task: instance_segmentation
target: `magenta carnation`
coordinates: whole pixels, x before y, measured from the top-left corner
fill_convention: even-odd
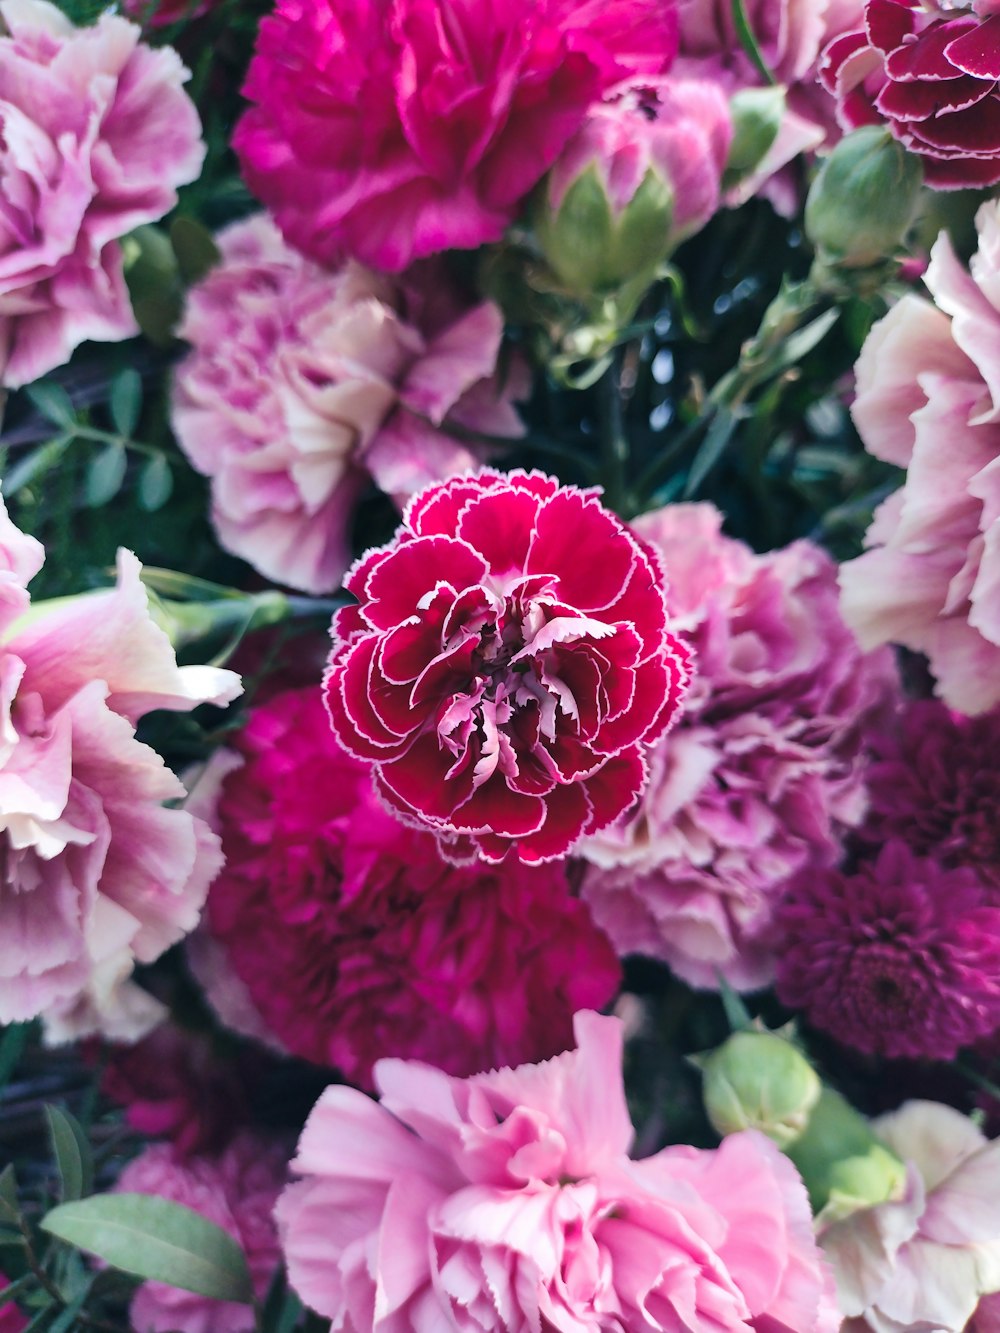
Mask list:
[[[315,688],[284,692],[254,711],[237,741],[240,758],[223,783],[216,819],[227,861],[210,894],[207,922],[224,955],[218,964],[234,970],[265,1029],[294,1054],[338,1068],[350,1079],[370,1086],[372,1061],[386,1054],[420,1058],[456,1074],[552,1055],[571,1045],[574,1010],[605,1005],[617,990],[619,971],[614,952],[581,903],[572,899],[563,865],[456,868],[442,861],[433,836],[406,827],[386,811],[372,790],[370,767],[345,754],[328,728],[321,692]],[[211,998],[218,979],[198,966]]]
[[[188,76],[175,51],[141,45],[139,28],[107,11],[92,27],[78,29],[47,0],[2,0],[0,30],[0,385],[19,386],[68,361],[73,349],[86,339],[117,341],[138,332],[123,278],[120,238],[140,225],[160,218],[176,204],[176,188],[197,178],[204,154],[197,112],[181,87]]]
[[[30,607],[26,585],[43,563],[42,546],[15,529],[0,502],[0,852],[5,890],[0,895],[0,1025],[43,1016],[49,1040],[65,1040],[99,1031],[116,1039],[134,1039],[162,1016],[162,1007],[130,979],[135,962],[151,962],[196,926],[207,888],[221,861],[217,839],[200,819],[175,804],[186,790],[156,752],[135,738],[136,722],[151,709],[187,711],[206,699],[224,703],[239,693],[239,678],[229,671],[197,666],[179,668],[168,638],[152,621],[135,556],[120,550],[116,588]]]
[[[286,1178],[287,1154],[283,1146],[244,1132],[217,1155],[182,1158],[171,1145],[157,1144],[148,1147],[124,1169],[115,1188],[120,1192],[154,1195],[193,1209],[233,1237],[246,1255],[255,1297],[262,1301],[281,1259],[272,1211]],[[142,1333],[252,1333],[257,1326],[251,1306],[215,1300],[155,1281],[147,1281],[134,1294],[130,1311],[131,1324]]]
[[[1000,1028],[1000,907],[990,906],[976,875],[967,869],[944,869],[932,860],[918,858],[900,841],[886,844],[876,861],[863,864],[853,873],[811,871],[793,882],[777,914],[779,958],[777,988],[783,1003],[804,1010],[810,1022],[856,1049],[889,1057],[952,1059],[959,1050]]]
[[[846,130],[868,124],[884,124],[909,151],[921,155],[926,182],[937,189],[949,189],[991,185],[1000,182],[1000,12],[981,17],[953,3],[926,4],[921,0],[866,0],[863,26],[836,38],[825,51],[819,75],[827,88],[837,98],[839,119]]]
[[[454,852],[499,861],[513,848],[528,863],[563,856],[583,834],[602,828],[631,805],[646,781],[643,745],[663,734],[677,712],[689,678],[688,650],[666,627],[663,575],[654,556],[590,493],[533,472],[484,472],[427,489],[410,502],[394,541],[357,561],[344,585],[360,602],[337,613],[326,689],[334,729],[346,750],[374,765],[378,790],[401,817],[435,832]]]
[[[632,73],[656,75],[666,69],[676,50],[675,0],[531,0],[529,4],[507,5],[406,0],[281,0],[274,16],[264,19],[244,92],[255,105],[245,115],[234,138],[250,187],[271,207],[288,242],[322,262],[338,261],[344,252],[384,270],[398,270],[421,256],[498,240],[523,201],[604,90]]]
[[[470,469],[482,461],[439,427],[446,420],[493,435],[517,436],[523,428],[509,398],[520,386],[516,374],[501,391],[495,371],[503,330],[502,315],[492,303],[464,303],[436,265],[426,265],[395,282],[352,263],[330,273],[287,249],[270,219],[261,215],[228,227],[218,238],[222,262],[191,292],[180,333],[193,348],[176,373],[171,419],[179,443],[195,467],[212,479],[212,520],[221,543],[275,581],[317,593],[335,589],[350,563],[350,529],[356,503],[373,481],[400,502],[427,484]]]
[[[984,713],[1000,704],[1000,361],[995,352],[1000,333],[1000,208],[994,201],[981,206],[976,218],[979,243],[968,272],[956,257],[946,232],[935,243],[925,281],[936,304],[908,294],[872,328],[857,363],[857,397],[851,412],[868,452],[908,471],[903,485],[880,506],[864,541],[872,549],[841,567],[842,612],[865,648],[893,641],[927,655],[940,695],[948,705],[970,715]]]
[[[628,1330],[635,1333],[684,1328],[732,1333],[832,1333],[839,1327],[827,1272],[816,1248],[805,1191],[793,1167],[768,1140],[754,1132],[734,1134],[715,1151],[673,1146],[642,1162],[627,1157],[632,1135],[621,1079],[622,1037],[618,1020],[581,1012],[574,1023],[579,1047],[544,1064],[503,1069],[461,1081],[414,1062],[382,1061],[376,1070],[381,1106],[349,1087],[328,1088],[308,1119],[293,1166],[304,1179],[288,1187],[276,1215],[291,1282],[305,1302],[345,1330],[405,1330],[409,1333],[497,1333],[501,1330]]]
[[[678,504],[640,518],[636,530],[658,549],[670,574],[670,626],[690,640],[698,670],[677,725],[650,753],[650,781],[638,805],[617,823],[581,846],[590,863],[582,894],[620,951],[660,958],[691,984],[715,987],[721,972],[732,985],[746,989],[766,984],[775,974],[771,918],[784,885],[803,866],[835,863],[845,830],[858,824],[865,813],[863,738],[893,686],[889,655],[862,656],[838,614],[835,564],[818,548],[805,541],[762,556],[721,533],[722,515],[709,504]]]

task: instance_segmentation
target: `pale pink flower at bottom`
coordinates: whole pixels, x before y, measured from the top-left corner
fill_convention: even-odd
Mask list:
[[[548,1061],[459,1080],[416,1062],[385,1060],[375,1068],[381,1106],[351,1088],[328,1088],[308,1120],[293,1167],[303,1178],[285,1191],[276,1212],[291,1283],[305,1301],[346,1333],[503,1333],[532,1329],[643,1333],[682,1328],[717,1333],[835,1333],[838,1323],[829,1276],[816,1248],[805,1191],[793,1167],[768,1140],[752,1131],[731,1136],[714,1152],[674,1146],[638,1163],[626,1157],[632,1136],[621,1079],[622,1038],[620,1021],[583,1011],[575,1019],[578,1049]]]

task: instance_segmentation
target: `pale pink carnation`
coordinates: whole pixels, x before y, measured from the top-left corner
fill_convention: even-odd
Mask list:
[[[650,753],[650,781],[639,803],[611,828],[581,844],[581,854],[592,863],[581,892],[621,953],[637,953],[663,960],[692,985],[715,987],[720,974],[741,990],[762,986],[774,976],[772,920],[784,885],[800,868],[836,862],[845,830],[859,825],[866,808],[862,747],[866,729],[885,702],[893,678],[888,654],[863,657],[838,614],[835,565],[823,551],[806,541],[761,556],[721,533],[722,515],[709,504],[678,504],[645,516],[636,523],[637,532],[659,550],[670,576],[670,626],[695,648],[696,675],[678,724]]]
[[[768,1140],[754,1132],[734,1134],[715,1151],[673,1146],[639,1163],[627,1158],[632,1135],[621,1078],[622,1034],[620,1020],[583,1012],[575,1020],[578,1049],[549,1061],[457,1080],[421,1064],[386,1060],[375,1070],[381,1106],[351,1088],[333,1087],[324,1093],[306,1124],[293,1167],[304,1179],[285,1190],[276,1212],[291,1283],[305,1301],[345,1333],[497,1333],[545,1329],[595,1333],[618,1328],[640,1333],[682,1328],[732,1333],[832,1333],[839,1326],[826,1269],[816,1248],[805,1191],[793,1167]]]
[[[86,340],[119,341],[138,332],[123,278],[120,238],[140,225],[153,222],[174,207],[177,187],[197,178],[204,155],[197,112],[181,86],[189,76],[173,49],[154,50],[140,43],[140,28],[106,11],[92,27],[78,29],[47,0],[2,0],[0,34],[0,385],[19,386],[66,362],[77,345]]]
[[[951,707],[971,716],[1000,705],[1000,285],[1000,208],[992,201],[980,207],[976,220],[980,241],[969,272],[957,260],[946,232],[936,241],[925,280],[936,304],[908,294],[872,329],[857,364],[857,398],[851,412],[868,452],[907,470],[903,485],[879,507],[864,541],[871,550],[841,567],[842,612],[864,647],[893,642],[927,655],[939,695]]]
[[[961,1333],[975,1315],[969,1333],[990,1333],[996,1326],[992,1314],[997,1302],[980,1300],[1000,1290],[1000,1142],[989,1142],[971,1121],[950,1107],[934,1102],[914,1101],[872,1122],[878,1137],[908,1165],[903,1196],[820,1227],[820,1242],[835,1272],[840,1309],[847,1318],[842,1333]]]
[[[212,479],[212,519],[221,543],[273,580],[316,593],[335,589],[350,563],[350,525],[357,501],[374,482],[400,502],[421,487],[472,467],[482,460],[440,426],[446,421],[493,435],[514,437],[523,431],[510,394],[524,391],[520,374],[501,385],[495,370],[504,328],[501,313],[491,301],[472,306],[459,299],[443,270],[429,263],[394,281],[352,262],[332,272],[302,258],[284,244],[270,219],[262,214],[227,228],[218,238],[222,261],[190,294],[180,334],[194,346],[176,373],[171,416],[177,439],[194,466]]]
[[[189,1207],[233,1236],[247,1257],[255,1297],[262,1301],[281,1259],[272,1211],[286,1178],[287,1153],[283,1146],[244,1131],[217,1155],[180,1156],[173,1146],[165,1144],[150,1145],[124,1169],[115,1187],[116,1191],[152,1195]],[[257,1326],[253,1309],[248,1305],[216,1300],[156,1281],[147,1281],[138,1289],[131,1302],[130,1320],[137,1333],[252,1333]]]
[[[218,841],[204,823],[182,809],[163,806],[185,795],[184,787],[152,749],[135,739],[135,722],[151,709],[189,710],[202,701],[225,702],[239,692],[239,677],[210,667],[178,667],[168,638],[151,620],[135,556],[121,550],[116,588],[29,609],[25,585],[43,563],[42,547],[15,529],[0,503],[0,785],[0,828],[4,887],[0,895],[0,1024],[44,1017],[49,1040],[63,1040],[98,1031],[115,1038],[135,1039],[160,1016],[160,1006],[130,980],[135,962],[151,962],[195,926],[209,883],[220,865]]]
[[[324,263],[348,254],[382,270],[398,271],[418,257],[499,240],[527,195],[604,91],[630,74],[659,75],[676,52],[676,0],[533,0],[527,4],[439,4],[434,0],[285,0],[262,23],[244,91],[252,103],[233,139],[250,187],[271,208],[288,242]]]

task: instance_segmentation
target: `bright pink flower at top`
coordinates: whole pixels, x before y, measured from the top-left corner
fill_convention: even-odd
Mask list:
[[[188,75],[174,51],[143,46],[139,28],[108,11],[91,27],[77,29],[47,0],[2,0],[0,30],[0,385],[19,386],[66,362],[77,345],[88,339],[117,341],[138,332],[123,278],[120,238],[140,225],[154,221],[174,207],[177,187],[198,177],[204,154],[197,111],[181,87]]]
[[[820,73],[825,86],[837,97],[839,119],[845,130],[867,124],[886,124],[893,136],[922,158],[926,182],[934,188],[949,189],[993,185],[1000,179],[1000,15],[993,4],[980,4],[978,15],[951,3],[927,4],[920,0],[866,0],[863,25],[833,41],[825,52]]]
[[[191,1208],[224,1230],[237,1241],[247,1258],[255,1297],[262,1301],[278,1266],[280,1254],[272,1211],[286,1178],[287,1153],[283,1145],[247,1132],[237,1135],[223,1151],[214,1155],[180,1156],[172,1145],[152,1144],[126,1167],[115,1186],[116,1191],[153,1195]],[[252,1333],[257,1326],[251,1306],[216,1300],[159,1282],[147,1281],[136,1290],[130,1309],[131,1325],[142,1333]]]
[[[663,575],[656,557],[591,493],[536,473],[486,471],[424,490],[410,502],[394,541],[357,561],[344,585],[360,602],[337,613],[326,689],[333,728],[347,751],[373,764],[379,792],[402,819],[430,829],[459,857],[474,853],[497,862],[512,848],[527,862],[562,857],[581,836],[604,826],[630,806],[646,780],[643,746],[666,731],[677,711],[690,675],[687,649],[667,628]]]
[[[857,396],[851,412],[868,452],[907,471],[903,485],[879,507],[864,542],[871,550],[841,567],[842,613],[865,648],[893,641],[927,655],[944,703],[968,715],[985,713],[1000,704],[1000,356],[1000,208],[993,201],[980,207],[976,220],[980,241],[968,272],[955,256],[946,232],[935,243],[925,281],[936,304],[908,294],[870,331],[857,364]]]
[[[988,1141],[972,1121],[952,1108],[935,1102],[913,1101],[873,1122],[875,1132],[908,1166],[904,1195],[821,1227],[820,1242],[835,1271],[839,1304],[847,1318],[841,1333],[997,1333],[997,1293],[1000,1289],[1000,1143]]]
[[[675,0],[532,0],[518,4],[486,4],[471,0],[281,0],[274,16],[264,19],[244,92],[254,104],[237,129],[235,141],[250,187],[269,205],[288,241],[320,261],[338,260],[346,253],[384,270],[398,270],[422,256],[499,239],[525,197],[578,127],[589,104],[630,73],[658,74],[668,66],[676,50]]]
[[[457,1080],[416,1062],[382,1061],[376,1070],[381,1106],[349,1088],[326,1090],[306,1123],[293,1168],[304,1178],[287,1189],[275,1210],[291,1283],[305,1302],[347,1333],[504,1333],[514,1330],[651,1333],[682,1328],[717,1333],[833,1333],[839,1326],[827,1271],[816,1248],[804,1189],[791,1163],[764,1137],[750,1131],[729,1136],[717,1151],[673,1146],[640,1163],[627,1158],[632,1135],[621,1079],[622,1038],[620,1021],[584,1012],[576,1016],[577,1049],[547,1062]]]
[[[152,622],[135,557],[121,550],[116,588],[32,608],[32,615],[18,618],[30,601],[24,585],[43,563],[42,547],[16,530],[0,503],[0,859],[0,1024],[43,1017],[51,1041],[101,1032],[114,1038],[135,1039],[162,1015],[161,1006],[130,980],[135,962],[151,962],[195,926],[209,884],[220,863],[218,841],[203,822],[184,809],[163,805],[185,796],[185,788],[157,754],[134,736],[137,720],[152,709],[188,710],[204,700],[226,702],[239,692],[239,679],[231,672],[196,666],[178,668],[168,637]]]

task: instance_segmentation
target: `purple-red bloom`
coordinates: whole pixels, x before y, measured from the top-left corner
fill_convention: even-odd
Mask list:
[[[1000,12],[980,16],[951,4],[926,4],[921,0],[865,0],[864,27],[836,38],[825,51],[820,70],[821,81],[837,99],[839,120],[845,129],[883,123],[908,150],[921,155],[927,184],[937,189],[950,189],[992,185],[1000,181]]]
[[[563,865],[525,866],[511,858],[501,866],[454,867],[441,859],[434,837],[402,825],[373,794],[370,766],[346,755],[330,731],[319,688],[284,692],[255,710],[235,742],[239,755],[224,752],[219,760],[231,769],[223,781],[214,823],[221,833],[227,863],[209,893],[208,926],[222,956],[197,963],[211,1001],[229,969],[235,972],[263,1030],[295,1054],[342,1071],[350,1080],[370,1086],[372,1061],[390,1055],[420,1058],[456,1075],[549,1056],[572,1045],[572,1015],[577,1009],[604,1006],[618,989],[619,969],[613,949],[581,903],[572,898]]]
[[[716,1151],[674,1146],[638,1163],[627,1158],[632,1133],[621,1078],[622,1038],[619,1020],[582,1012],[575,1021],[578,1048],[549,1061],[457,1080],[416,1062],[382,1061],[375,1072],[382,1105],[347,1087],[326,1090],[306,1123],[293,1167],[302,1177],[279,1200],[277,1218],[291,1283],[306,1303],[345,1330],[425,1333],[492,1333],[497,1330],[626,1330],[641,1333],[683,1328],[721,1333],[833,1333],[839,1326],[829,1274],[815,1244],[806,1193],[793,1167],[767,1139],[753,1131],[730,1135]]]
[[[803,1010],[811,1023],[861,1051],[887,1056],[949,1060],[961,1049],[1000,1028],[1000,908],[991,905],[976,875],[968,869],[945,869],[933,860],[917,858],[900,840],[888,843],[875,861],[863,864],[854,873],[813,871],[795,880],[778,912],[778,995],[789,1006]]]
[[[675,717],[689,680],[688,649],[667,629],[664,578],[656,556],[590,493],[532,471],[504,475],[488,470],[427,489],[413,499],[391,544],[368,552],[350,571],[344,586],[359,602],[336,613],[326,691],[333,727],[347,751],[374,765],[377,789],[402,819],[433,831],[455,854],[499,861],[512,849],[526,862],[563,857],[581,836],[603,828],[631,805],[646,781],[643,746],[662,735]]]
[[[581,123],[588,106],[609,87],[632,74],[660,74],[676,53],[675,0],[534,0],[524,5],[483,4],[460,0],[281,0],[274,15],[264,19],[244,92],[254,104],[238,126],[235,141],[250,187],[269,205],[289,242],[320,261],[337,261],[346,253],[382,269],[397,271],[421,256],[498,240],[525,198]]]
[[[175,51],[142,45],[138,27],[107,11],[90,27],[78,29],[47,0],[2,0],[0,31],[0,385],[19,386],[66,362],[77,345],[86,340],[117,341],[138,332],[123,277],[120,238],[140,225],[157,220],[176,204],[176,188],[198,177],[204,154],[197,111],[181,87],[188,76]]]
[[[477,466],[482,460],[446,432],[452,423],[497,436],[517,436],[523,429],[509,397],[520,387],[516,373],[501,388],[495,371],[503,333],[502,315],[494,303],[465,301],[434,260],[394,281],[351,262],[332,272],[302,258],[284,244],[272,221],[263,214],[235,224],[218,235],[221,261],[190,293],[180,333],[193,347],[176,371],[171,416],[177,440],[195,467],[212,479],[212,521],[221,543],[273,580],[318,594],[336,588],[350,563],[351,524],[357,502],[374,481],[401,504],[423,486]]]
[[[156,1144],[149,1146],[125,1168],[115,1187],[117,1191],[154,1195],[191,1208],[233,1236],[246,1256],[255,1297],[263,1301],[281,1257],[272,1212],[286,1177],[287,1154],[284,1146],[247,1132],[239,1134],[217,1155],[181,1156],[172,1145]],[[130,1310],[131,1325],[145,1333],[251,1333],[257,1327],[254,1311],[249,1305],[211,1299],[156,1281],[146,1281],[135,1291]]]

